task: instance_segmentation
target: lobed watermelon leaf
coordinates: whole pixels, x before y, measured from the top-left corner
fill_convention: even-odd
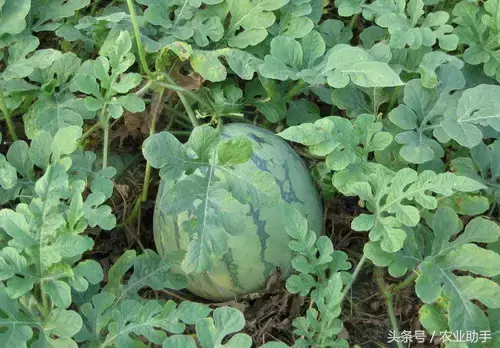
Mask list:
[[[341,277],[346,274],[341,272],[352,268],[345,253],[334,250],[331,240],[325,236],[316,237],[315,233],[309,230],[307,221],[297,209],[290,205],[284,205],[283,210],[285,225],[285,230],[292,239],[288,246],[297,254],[292,260],[293,268],[300,273],[289,276],[286,282],[287,291],[304,296],[310,295],[314,305],[307,310],[306,316],[295,318],[292,324],[295,328],[295,333],[304,337],[295,341],[300,345],[311,345],[315,342],[324,342],[329,346],[337,346],[342,347],[347,345],[347,341],[335,336],[343,330],[343,324],[339,318],[341,311],[340,306],[344,296],[343,286],[347,281]]]
[[[495,223],[482,218],[476,218],[468,223],[463,233],[450,243],[449,238],[461,228],[457,215],[450,209],[443,208],[437,211],[431,223],[434,235],[432,251],[419,266],[421,273],[416,281],[416,293],[425,303],[431,303],[437,300],[441,291],[449,298],[448,321],[451,330],[459,330],[466,327],[478,330],[485,330],[489,329],[488,321],[483,311],[470,301],[478,300],[490,308],[500,308],[499,300],[500,286],[496,283],[485,278],[477,278],[470,276],[458,276],[451,272],[463,270],[481,276],[491,277],[500,274],[499,262],[500,256],[495,252],[484,249],[473,243],[489,243],[496,242],[500,236],[500,229]]]
[[[378,170],[368,176],[368,181],[360,181],[349,185],[348,190],[366,202],[368,210],[373,214],[361,214],[352,221],[351,227],[358,231],[370,231],[369,237],[371,241],[379,243],[382,250],[392,253],[401,249],[407,236],[404,226],[413,227],[420,222],[420,211],[416,206],[420,206],[425,209],[432,210],[437,208],[437,200],[433,193],[443,196],[450,196],[455,192],[472,192],[485,188],[482,184],[471,179],[449,173],[437,174],[431,171],[424,171],[420,174],[408,167],[392,174]],[[415,206],[408,204],[413,201]]]

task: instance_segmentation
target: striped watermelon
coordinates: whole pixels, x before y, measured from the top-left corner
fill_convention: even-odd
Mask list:
[[[218,301],[228,300],[264,289],[269,276],[279,267],[283,279],[290,275],[292,254],[288,246],[289,237],[284,230],[279,206],[269,206],[262,208],[255,207],[251,207],[233,213],[240,222],[244,233],[229,233],[229,252],[220,260],[215,260],[212,272],[188,273],[189,290],[202,297]],[[247,124],[236,123],[223,126],[222,137],[227,138],[243,136],[252,141],[253,155],[249,161],[239,165],[239,170],[264,171],[270,174],[269,178],[274,179],[280,190],[282,201],[292,204],[308,219],[310,229],[320,232],[322,228],[322,206],[317,190],[308,170],[301,159],[289,145],[276,135],[261,128]],[[178,214],[174,216],[165,214],[160,209],[159,199],[164,193],[165,182],[161,182],[158,194],[154,220],[154,233],[156,246],[160,255],[168,252],[187,249],[191,236],[183,227],[183,222],[191,218],[189,213]],[[220,197],[209,197],[216,200]]]

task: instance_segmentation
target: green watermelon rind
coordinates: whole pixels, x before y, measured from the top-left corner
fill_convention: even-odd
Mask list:
[[[283,280],[291,273],[291,251],[288,247],[289,237],[284,230],[280,206],[266,207],[254,207],[250,202],[241,214],[241,228],[247,231],[242,234],[229,234],[229,252],[220,260],[214,260],[214,267],[210,272],[192,273],[188,275],[188,290],[204,298],[219,301],[224,301],[261,290],[265,287],[268,277],[279,267]],[[249,161],[234,168],[242,173],[264,171],[273,175],[281,193],[282,201],[295,206],[307,219],[311,230],[321,232],[323,222],[323,211],[319,193],[305,164],[295,151],[280,137],[260,127],[241,123],[235,123],[223,126],[222,138],[244,136],[252,142],[253,154]],[[183,230],[182,223],[190,218],[187,212],[174,216],[163,214],[157,197],[154,221],[154,229],[155,241],[158,251],[162,255],[168,252],[187,249],[190,239],[189,233]],[[161,181],[158,197],[162,196],[165,182]],[[179,266],[178,272],[182,272]]]

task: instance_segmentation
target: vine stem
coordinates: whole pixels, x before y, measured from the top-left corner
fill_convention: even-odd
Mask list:
[[[181,136],[188,136],[193,132],[189,131],[177,131],[173,130],[175,131],[170,131],[168,132],[174,135]]]
[[[191,123],[192,123],[193,127],[195,127],[199,126],[199,124],[198,120],[195,115],[193,110],[189,104],[189,103],[183,93],[179,92],[177,92],[178,95],[187,113]]]
[[[92,134],[96,129],[100,127],[99,121],[93,125],[83,134],[81,140],[79,141],[83,141],[84,140]]]
[[[387,113],[391,111],[396,103],[398,98],[401,86],[396,86],[392,97],[390,101],[387,109]]]
[[[184,93],[186,90],[183,88],[178,86],[168,74],[164,74],[163,76],[167,81],[167,83],[158,83],[163,87],[174,90],[177,94],[187,113],[191,123],[195,127],[199,126],[199,122]],[[200,101],[198,97],[196,96],[196,100]]]
[[[109,117],[106,117],[106,120],[104,121],[103,128],[104,133],[103,148],[103,163],[102,165],[103,169],[107,167],[108,156],[109,138]]]
[[[354,15],[350,23],[349,28],[351,30],[353,30],[359,17],[359,14],[355,14],[357,15]]]
[[[416,272],[414,272],[404,280],[403,281],[399,283],[389,287],[390,290],[393,294],[402,290],[413,284],[413,283],[417,278],[419,274]]]
[[[97,11],[98,7],[102,2],[102,0],[96,0],[91,10],[90,16],[94,16]]]
[[[350,290],[354,282],[358,276],[363,266],[367,260],[367,258],[366,254],[363,254],[363,255],[355,269],[352,276],[350,281],[349,282],[346,286],[342,294],[340,302],[341,304],[345,298]]]
[[[108,152],[109,142],[109,132],[110,124],[109,126],[110,115],[106,115],[107,105],[109,99],[111,88],[109,88],[105,96],[106,101],[103,106],[99,118],[99,123],[103,129],[104,134],[103,155],[103,162],[102,167],[103,169],[107,167]],[[115,80],[114,79],[114,72],[111,77],[111,81]]]
[[[382,273],[381,268],[377,267],[375,269],[375,275],[377,283],[380,289],[383,293],[386,301],[387,310],[389,317],[394,333],[394,337],[400,337],[400,332],[398,327],[398,323],[394,312],[393,297],[393,292],[390,288],[384,281]],[[399,341],[397,341],[397,348],[404,348],[402,343]]]
[[[44,281],[43,278],[40,282],[40,294],[42,301],[42,305],[43,313],[45,316],[46,318],[49,314],[49,306],[45,292],[44,285]]]
[[[208,108],[212,108],[205,100],[197,95],[191,91],[175,84],[175,83],[169,75],[165,74],[164,73],[163,77],[168,80],[172,82],[173,83],[167,83],[163,81],[157,81],[157,84],[166,88],[167,89],[175,91],[177,93],[181,93],[188,96],[192,98],[201,104]]]
[[[4,114],[5,120],[7,124],[8,129],[11,136],[14,141],[18,140],[18,137],[15,131],[14,125],[12,121],[10,113],[7,107],[2,87],[1,89],[0,87],[0,108],[3,114]]]
[[[154,75],[149,68],[147,64],[145,51],[143,46],[139,28],[137,21],[134,7],[133,0],[127,0],[127,3],[134,31],[135,38],[140,61],[142,68],[146,74],[149,78],[153,78]]]
[[[495,203],[493,203],[491,208],[488,214],[488,215],[490,218],[493,213],[495,209],[497,204]]]
[[[304,89],[306,84],[303,80],[300,80],[287,94],[285,98],[285,101],[289,101],[290,100],[296,95]]]
[[[144,180],[141,195],[137,199],[134,205],[133,209],[131,213],[119,227],[123,227],[128,225],[135,219],[139,212],[141,207],[142,203],[146,202],[150,185],[152,168],[148,162],[146,165]],[[158,116],[163,106],[158,106],[163,103],[163,98],[165,90],[164,88],[160,88],[158,92],[157,101],[151,105],[152,111],[151,109],[152,118],[150,128],[149,137],[153,136],[156,132],[156,124]]]

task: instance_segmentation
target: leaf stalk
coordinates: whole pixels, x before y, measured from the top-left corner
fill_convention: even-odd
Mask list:
[[[350,290],[351,289],[354,282],[358,276],[362,268],[366,262],[367,258],[366,254],[363,254],[363,255],[355,269],[349,282],[345,287],[341,297],[340,303],[342,303],[347,294]]]
[[[134,7],[132,0],[127,0],[127,3],[132,23],[134,30],[135,39],[138,52],[142,69],[150,79],[154,78],[154,75],[149,68],[147,63],[146,56],[144,48],[140,34],[139,26],[138,25]]]
[[[200,126],[198,120],[191,106],[184,93],[187,92],[190,96],[194,95],[194,99],[206,105],[206,102],[197,96],[193,93],[183,88],[178,86],[168,74],[161,75],[166,79],[167,83],[161,82],[160,81],[159,85],[169,89],[174,90],[177,94],[187,113],[190,121],[194,127]]]
[[[139,212],[142,204],[147,200],[151,178],[152,168],[148,162],[146,165],[144,180],[141,195],[137,199],[134,205],[133,209],[131,213],[119,227],[123,227],[128,225],[135,219]],[[158,116],[162,108],[161,104],[163,103],[165,88],[160,88],[157,95],[156,102],[151,104],[152,112],[151,110],[152,117],[149,134],[150,137],[156,133],[156,125]]]
[[[382,272],[381,268],[377,267],[375,269],[375,275],[377,283],[385,298],[387,310],[394,334],[395,337],[400,337],[400,333],[396,316],[395,315],[393,301],[393,293],[388,285],[384,281]],[[402,343],[399,341],[396,342],[398,348],[404,348]]]
[[[11,136],[14,141],[18,140],[18,136],[17,136],[13,122],[5,100],[4,94],[2,88],[0,88],[0,108],[3,114],[4,114],[4,118],[7,124],[8,129]]]
[[[292,100],[293,97],[297,95],[302,91],[307,88],[306,83],[302,80],[300,80],[295,86],[291,88],[285,97],[285,101],[289,101]]]

